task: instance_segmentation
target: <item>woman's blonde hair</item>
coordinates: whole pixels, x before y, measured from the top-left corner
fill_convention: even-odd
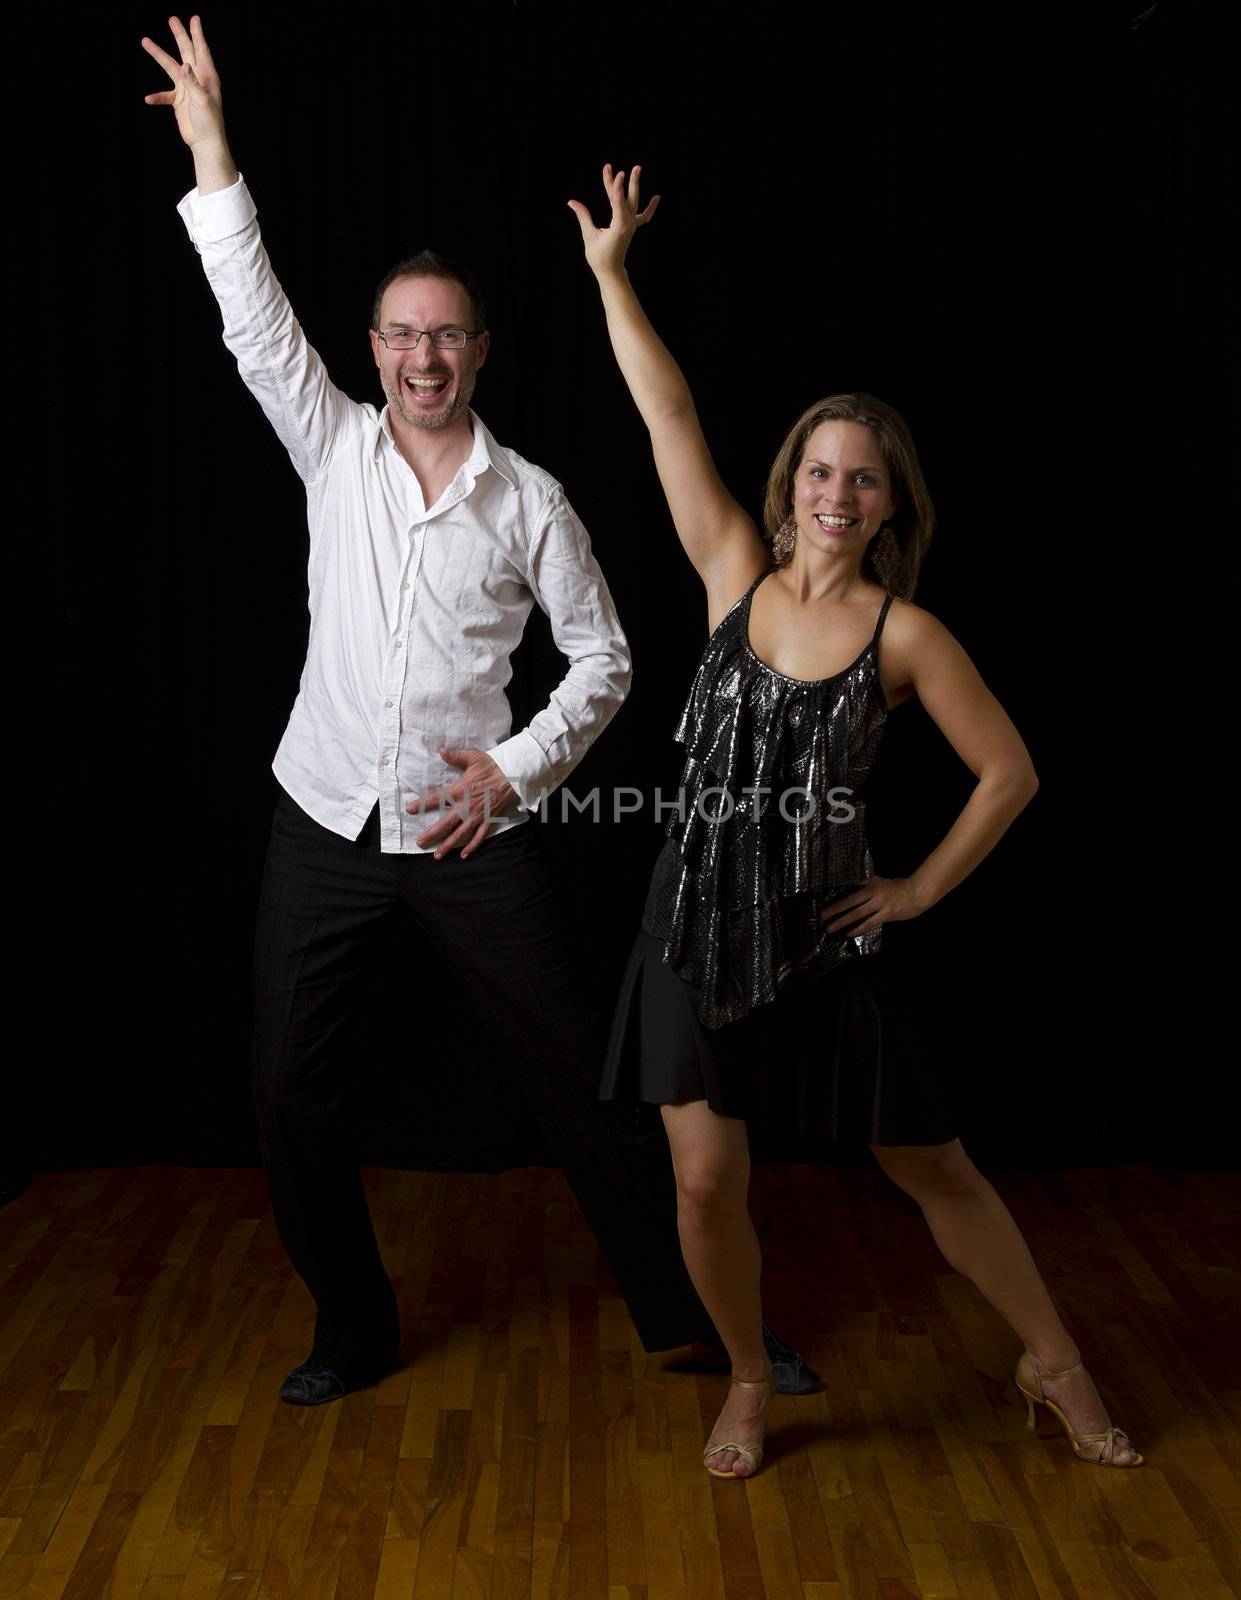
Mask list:
[[[809,407],[794,424],[774,460],[766,484],[763,514],[765,532],[769,543],[792,514],[794,480],[810,436],[821,423],[837,420],[857,423],[872,429],[900,500],[889,522],[900,557],[878,567],[874,558],[883,536],[873,537],[863,557],[862,570],[896,597],[911,600],[934,527],[934,510],[908,426],[895,409],[871,395],[857,392],[833,395]]]

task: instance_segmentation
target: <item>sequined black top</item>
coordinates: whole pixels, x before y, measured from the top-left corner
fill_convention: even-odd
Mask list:
[[[879,950],[881,929],[855,937],[827,933],[818,915],[824,906],[862,884],[873,872],[865,831],[864,785],[878,748],[888,711],[879,677],[878,644],[892,598],[885,598],[870,642],[851,665],[828,679],[806,681],[787,677],[762,663],[749,646],[748,627],[752,596],[769,568],[727,613],[708,641],[675,736],[688,752],[678,796],[648,895],[642,926],[665,944],[665,962],[700,992],[699,1016],[705,1025],[716,1028],[771,1000],[794,970],[827,971],[853,956]]]

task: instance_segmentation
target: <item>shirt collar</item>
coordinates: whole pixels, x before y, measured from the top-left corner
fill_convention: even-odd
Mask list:
[[[467,475],[472,485],[490,466],[515,490],[518,486],[517,473],[508,452],[498,444],[472,407],[469,412],[473,429],[473,444],[470,454],[459,470]],[[392,447],[396,448],[389,417],[390,406],[386,405],[380,415],[374,450],[376,457],[385,437]]]

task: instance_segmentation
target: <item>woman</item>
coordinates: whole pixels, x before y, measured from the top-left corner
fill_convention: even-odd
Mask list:
[[[962,881],[992,848],[1035,792],[1038,781],[1020,736],[957,642],[931,615],[909,603],[934,517],[912,442],[900,416],[870,396],[834,396],[799,418],[773,466],[763,512],[771,549],[723,484],[709,455],[685,378],[647,320],[623,268],[633,233],[653,216],[659,196],[640,211],[639,168],[626,175],[602,169],[612,220],[596,229],[586,206],[572,200],[618,362],[650,433],[656,464],[680,540],[706,588],[711,635],[677,736],[688,748],[681,807],[669,823],[613,1029],[602,1093],[660,1103],[676,1173],[681,1243],[692,1278],[730,1354],[732,1385],[703,1457],[712,1476],[745,1478],[759,1468],[771,1382],[761,1334],[759,1245],[747,1209],[749,1160],[745,1117],[763,1090],[766,1068],[815,1052],[798,1088],[817,1095],[832,1135],[860,1114],[877,1162],[920,1205],[947,1261],[977,1285],[1024,1342],[1016,1377],[1033,1428],[1035,1403],[1051,1409],[1083,1460],[1132,1467],[1143,1460],[1109,1418],[1009,1212],[955,1139],[953,1114],[877,952],[883,925],[920,916]],[[888,709],[916,694],[978,783],[947,835],[908,879],[872,874],[860,795]]]

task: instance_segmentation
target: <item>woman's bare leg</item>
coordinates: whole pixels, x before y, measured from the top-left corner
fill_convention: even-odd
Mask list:
[[[661,1106],[670,1144],[677,1185],[679,1235],[689,1275],[727,1350],[735,1378],[753,1381],[770,1379],[771,1367],[763,1346],[760,1292],[761,1253],[747,1204],[750,1168],[746,1123],[713,1112],[706,1101]],[[761,1444],[770,1391],[731,1387],[723,1409],[711,1436],[744,1444]],[[712,1456],[710,1465],[720,1471],[749,1476],[750,1462],[732,1450]]]
[[[1061,1320],[1022,1235],[1006,1206],[965,1152],[958,1139],[939,1146],[871,1146],[873,1155],[890,1178],[920,1204],[937,1244],[950,1265],[970,1279],[1013,1328],[1042,1371],[1066,1369],[1081,1360],[1079,1349]],[[1057,1382],[1043,1381],[1044,1392],[1066,1413],[1076,1433],[1101,1433],[1108,1425],[1108,1414],[1088,1373],[1083,1372]],[[1132,1459],[1137,1453],[1118,1437],[1113,1457],[1118,1465]]]

